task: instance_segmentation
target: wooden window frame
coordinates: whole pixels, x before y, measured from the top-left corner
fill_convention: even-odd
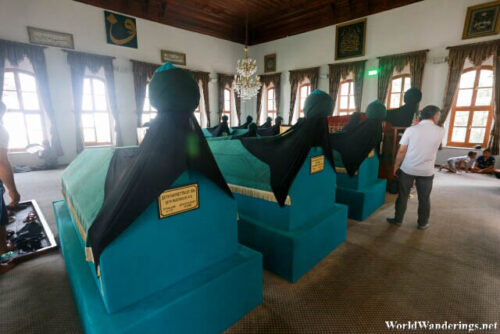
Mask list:
[[[40,98],[38,84],[34,73],[25,70],[14,68],[6,68],[4,71],[4,75],[9,72],[14,74],[14,79],[16,87],[16,93],[19,105],[19,109],[13,110],[8,108],[7,112],[21,112],[23,116],[24,125],[26,130],[27,141],[28,145],[31,145],[29,138],[28,132],[28,128],[26,120],[26,114],[35,114],[40,116],[42,129],[43,140],[47,140],[47,135],[46,128],[45,119],[42,108],[42,104]],[[36,92],[38,100],[39,108],[38,110],[24,110],[24,102],[22,98],[22,89],[19,77],[19,73],[23,73],[27,75],[32,76],[35,80],[36,88]],[[8,152],[26,152],[26,148],[14,148],[12,149],[8,149]]]
[[[404,74],[400,74],[392,76],[390,80],[390,83],[388,91],[387,100],[387,109],[396,109],[400,107],[404,104],[404,93],[405,95],[404,86],[405,78],[410,78],[410,86],[411,84],[411,75],[407,73],[402,73]],[[400,103],[398,107],[395,107],[391,106],[392,86],[393,81],[400,78],[402,78],[402,91],[398,94],[400,94]]]
[[[276,93],[276,90],[274,86],[270,86],[272,87],[267,88],[266,93],[266,103],[267,117],[271,117],[274,121],[277,116],[276,103],[275,95]],[[269,98],[269,93],[272,89],[274,92],[272,103],[272,105],[275,107],[272,109],[268,109],[270,99]]]
[[[347,79],[349,80],[344,80],[340,82],[338,93],[338,107],[339,105],[338,111],[338,115],[341,116],[350,115],[356,111],[356,108],[351,108],[350,98],[351,94],[354,98],[354,81],[353,79]],[[348,108],[346,109],[342,109],[341,106],[341,97],[343,96],[347,96],[348,98]],[[342,95],[341,92],[342,85],[346,84],[347,82],[348,84],[348,95]],[[352,86],[352,91],[351,90],[351,85]]]
[[[298,103],[298,118],[305,117],[304,111],[302,108],[301,110],[302,92],[302,88],[308,86],[309,88],[309,92],[308,97],[311,93],[311,84],[309,83],[304,83],[300,85],[299,84]]]
[[[222,116],[226,115],[228,118],[228,126],[231,127],[231,118],[232,100],[232,89],[228,87],[227,87],[225,88],[224,89],[224,93],[223,110],[220,121],[222,121]],[[225,110],[226,99],[225,98],[225,92],[226,90],[229,91],[229,110]]]
[[[84,135],[84,130],[82,116],[84,113],[89,114],[94,114],[97,112],[101,113],[105,111],[98,111],[94,109],[90,111],[84,111],[83,108],[81,109],[80,122],[80,126],[82,133],[82,138],[84,147],[107,146],[113,146],[113,124],[112,116],[109,109],[109,98],[107,89],[106,84],[106,80],[98,76],[92,75],[85,75],[83,79],[90,79],[91,89],[92,106],[95,108],[93,81],[95,79],[103,82],[105,86],[106,92],[106,107],[107,105],[106,111],[108,114],[110,133],[110,142],[85,142]],[[94,130],[96,134],[96,140],[97,138],[97,132],[95,124],[95,117],[94,119]],[[83,103],[83,88],[82,90],[82,105]]]
[[[457,88],[455,93],[451,110],[447,141],[447,146],[456,147],[464,147],[471,148],[477,145],[481,145],[483,147],[487,147],[489,139],[489,131],[491,131],[493,116],[494,95],[495,89],[495,81],[493,78],[492,95],[490,106],[475,106],[481,70],[489,70],[494,71],[493,66],[487,65],[480,65],[467,68],[462,71]],[[460,85],[461,76],[465,73],[475,71],[476,73],[471,101],[471,106],[457,107],[456,105],[460,89],[459,85]],[[472,127],[473,114],[477,111],[488,111],[488,120],[485,129],[485,135],[483,143],[469,143],[470,134]],[[457,111],[469,111],[469,117],[466,129],[466,134],[465,141],[462,143],[452,141],[452,137],[454,126],[455,115]],[[480,87],[483,88],[491,88],[489,87]]]

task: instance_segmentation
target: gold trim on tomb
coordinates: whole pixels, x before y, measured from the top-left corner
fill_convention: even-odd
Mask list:
[[[237,185],[231,184],[227,184],[232,192],[238,194],[254,198],[256,198],[272,202],[278,202],[273,192],[252,188]],[[285,205],[291,206],[291,199],[289,195],[288,195],[285,201]]]
[[[335,167],[336,174],[337,173],[341,173],[346,174],[348,173],[345,167]],[[354,175],[358,175],[358,171],[356,171]]]
[[[86,234],[85,230],[81,224],[81,223],[71,203],[66,195],[64,191],[63,192],[63,197],[64,197],[68,207],[69,207],[71,215],[72,215],[73,219],[73,220],[77,226],[77,227],[84,242],[86,242]]]

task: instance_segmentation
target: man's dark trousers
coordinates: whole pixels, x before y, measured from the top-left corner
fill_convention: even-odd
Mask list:
[[[411,188],[415,180],[418,197],[418,224],[421,226],[427,225],[429,219],[431,206],[430,201],[430,193],[431,193],[434,175],[430,176],[416,176],[407,174],[400,170],[398,180],[398,187],[399,191],[396,203],[395,218],[397,222],[402,222],[404,217]]]

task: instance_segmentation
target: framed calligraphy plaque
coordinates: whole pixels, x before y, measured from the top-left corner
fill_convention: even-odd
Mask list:
[[[30,43],[63,48],[70,49],[74,49],[74,45],[73,34],[65,33],[49,30],[31,27],[27,27]]]
[[[161,50],[161,63],[170,62],[173,64],[180,65],[186,65],[186,54],[184,53],[166,50]]]
[[[466,39],[497,34],[500,30],[500,22],[499,18],[500,10],[500,0],[482,4],[474,6],[468,7],[466,19],[464,27],[462,39]]]
[[[335,60],[341,60],[356,57],[364,56],[365,52],[366,32],[367,18],[362,19],[342,24],[336,26]]]
[[[122,15],[114,13],[108,11],[104,11],[106,31],[107,43],[110,44],[127,47],[136,48],[138,47],[137,33],[136,22],[135,18]]]

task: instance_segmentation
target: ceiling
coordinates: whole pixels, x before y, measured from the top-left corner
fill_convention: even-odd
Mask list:
[[[248,12],[249,30],[249,45],[257,44],[309,31],[366,16],[372,14],[418,2],[424,0],[74,0],[80,2],[114,11],[184,29],[240,43],[245,43],[245,18]]]

